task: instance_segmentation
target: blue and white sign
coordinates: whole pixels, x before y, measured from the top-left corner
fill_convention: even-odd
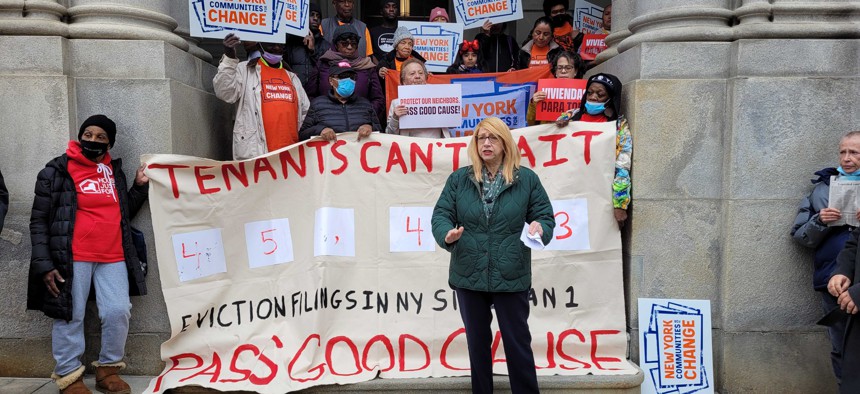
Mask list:
[[[640,365],[646,376],[641,388],[642,394],[665,394],[714,393],[710,301],[703,300],[646,299],[638,298],[639,324]]]
[[[285,34],[304,36],[308,34],[309,6],[309,0],[257,0],[253,1],[237,0],[189,0],[189,19],[191,37],[223,38],[230,33],[236,34],[241,40],[251,41],[285,43]]]
[[[466,29],[481,27],[486,19],[495,24],[510,21],[523,19],[522,0],[454,0],[454,7],[457,18],[457,22],[462,23]]]
[[[445,72],[456,58],[459,45],[463,40],[463,26],[458,23],[416,22],[400,21],[397,26],[403,26],[409,29],[414,38],[414,45],[413,50],[419,53],[426,61],[425,65],[430,72]]]

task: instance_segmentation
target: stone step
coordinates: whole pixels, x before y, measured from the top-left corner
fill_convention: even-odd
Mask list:
[[[308,394],[329,393],[396,393],[400,394],[427,393],[471,393],[469,377],[452,377],[446,378],[395,379],[379,379],[346,385],[330,385],[311,388],[299,392]],[[575,393],[620,394],[637,394],[645,376],[640,370],[636,375],[597,376],[593,375],[577,376],[539,376],[540,393]],[[16,393],[55,394],[58,390],[51,380],[46,378],[16,378],[0,377],[0,393]],[[132,386],[132,393],[142,393],[148,386],[152,376],[122,376]],[[196,386],[190,386],[169,390],[173,394],[214,394],[223,392]],[[509,393],[508,377],[504,376],[494,376],[494,393]],[[95,390],[94,375],[87,375],[84,380],[88,387]],[[235,391],[230,393],[248,393]]]

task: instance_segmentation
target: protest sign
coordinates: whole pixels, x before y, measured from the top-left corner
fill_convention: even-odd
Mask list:
[[[605,34],[585,34],[581,45],[579,51],[580,56],[583,60],[588,61],[594,60],[598,54],[607,48],[604,40],[607,35]]]
[[[474,128],[480,121],[489,117],[499,117],[509,128],[519,128],[527,126],[526,117],[528,105],[528,87],[478,95],[467,95],[463,97],[462,119],[460,125],[449,129],[451,136],[456,137],[473,135]]]
[[[706,300],[680,300],[639,298],[638,302],[639,318],[639,349],[640,365],[646,376],[641,388],[642,394],[714,393],[710,302]]]
[[[598,6],[585,0],[576,0],[574,7],[572,11],[574,22],[574,27],[584,34],[598,34],[603,32],[602,27],[603,7]]]
[[[406,115],[400,117],[399,128],[404,129],[446,127],[455,127],[460,125],[462,120],[461,110],[462,102],[461,86],[457,84],[447,85],[412,85],[399,87],[399,101],[400,105],[406,106],[408,111]]]
[[[420,22],[416,22],[400,21],[398,26],[404,26],[408,28],[412,34],[414,43],[413,50],[419,53],[426,60],[425,65],[430,72],[445,72],[448,66],[452,64],[456,57],[459,45],[463,40],[463,25],[456,23]]]
[[[488,20],[494,24],[509,21],[523,19],[522,0],[454,0],[454,7],[457,18],[457,22],[462,23],[465,29],[476,28],[481,27],[484,21]]]
[[[166,369],[151,381],[146,393],[159,393],[178,386],[197,385],[225,391],[240,390],[279,394],[325,384],[344,384],[382,378],[465,376],[470,372],[465,336],[454,293],[447,284],[450,254],[437,246],[430,232],[430,213],[451,171],[469,164],[467,151],[471,138],[426,139],[374,133],[360,142],[348,136],[332,141],[313,139],[250,160],[224,162],[177,155],[145,155],[146,173],[150,178],[150,204],[160,279],[172,335],[160,348]],[[615,123],[572,122],[568,127],[538,126],[512,131],[523,157],[521,164],[537,172],[554,206],[556,221],[553,239],[545,250],[532,252],[533,289],[529,294],[532,341],[538,375],[637,374],[637,370],[624,358],[627,347],[620,233],[614,218],[611,198],[615,156]],[[494,324],[494,373],[507,373],[498,325]]]
[[[189,0],[189,12],[190,34],[194,37],[223,38],[230,33],[236,34],[241,40],[249,41],[285,43],[285,34],[304,36],[308,33],[309,7],[309,0],[256,0],[252,2],[232,0]]]
[[[860,212],[860,181],[838,176],[830,176],[830,182],[828,202],[828,207],[839,209],[840,212],[847,213]],[[828,226],[839,226],[848,225],[854,227],[860,226],[860,222],[854,214],[843,214],[839,219],[828,224]]]
[[[547,97],[536,104],[536,120],[541,121],[555,121],[562,112],[580,107],[581,99],[584,94],[587,82],[587,80],[562,78],[553,78],[551,79],[542,79],[538,81],[537,90],[546,92]]]

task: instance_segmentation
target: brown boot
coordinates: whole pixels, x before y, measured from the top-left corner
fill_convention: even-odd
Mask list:
[[[124,381],[120,377],[118,373],[122,369],[126,367],[126,363],[122,362],[107,364],[101,364],[97,362],[93,362],[93,364],[96,368],[96,388],[99,392],[107,394],[131,394],[130,386]]]
[[[52,373],[52,378],[59,388],[61,394],[92,394],[92,393],[83,382],[83,377],[85,369],[83,365],[76,370],[64,376],[60,376]]]

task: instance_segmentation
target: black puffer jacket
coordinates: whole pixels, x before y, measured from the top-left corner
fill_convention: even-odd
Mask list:
[[[70,321],[72,317],[72,307],[71,290],[73,278],[73,269],[72,242],[77,204],[77,198],[75,184],[67,169],[69,158],[64,154],[49,162],[43,170],[38,174],[30,224],[32,251],[28,285],[27,308],[33,310],[40,310],[50,317]],[[127,190],[127,182],[121,166],[121,159],[114,159],[111,163],[120,206],[122,241],[129,282],[129,293],[133,296],[147,294],[145,275],[139,261],[131,238],[130,221],[143,205],[147,198],[148,184],[141,186],[134,185]],[[52,297],[42,279],[45,273],[57,268],[61,277],[65,279],[65,283],[59,284],[60,292],[59,297]]]
[[[318,58],[329,49],[330,45],[323,38],[320,34],[315,33],[314,51],[309,50],[304,44],[303,37],[288,35],[284,59],[289,65],[291,69],[299,78],[309,98],[318,97],[319,73],[317,67]]]
[[[370,101],[363,97],[352,94],[346,103],[342,103],[330,92],[325,96],[321,96],[313,99],[308,113],[305,119],[299,134],[300,140],[306,140],[319,135],[327,127],[331,128],[337,133],[357,130],[361,125],[370,124],[373,131],[382,131],[377,115]]]

